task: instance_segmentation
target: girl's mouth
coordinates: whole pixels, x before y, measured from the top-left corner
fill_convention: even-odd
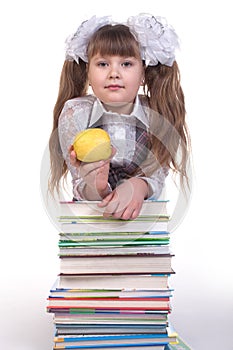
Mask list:
[[[116,91],[123,88],[123,86],[119,85],[112,84],[105,87],[108,89],[114,91]]]

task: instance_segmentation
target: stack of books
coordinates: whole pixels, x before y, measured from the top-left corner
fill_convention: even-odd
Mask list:
[[[167,212],[167,201],[149,201],[144,201],[142,209],[137,219],[125,221],[111,218],[105,219],[97,202],[61,202],[58,220],[60,229],[59,238],[59,249],[60,267],[59,276],[48,297],[47,311],[53,313],[55,326],[54,349],[108,349],[157,350],[174,349],[168,344],[177,344],[177,334],[171,330],[168,318],[171,308],[170,300],[173,291],[169,286],[169,276],[174,273],[172,266],[172,255],[169,244],[170,239],[168,229],[169,216]]]

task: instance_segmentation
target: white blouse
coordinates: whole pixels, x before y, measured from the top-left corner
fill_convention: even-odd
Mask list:
[[[147,108],[141,103],[141,99],[137,96],[132,113],[129,115],[120,114],[106,111],[99,99],[92,95],[88,95],[84,97],[78,97],[67,101],[64,106],[59,119],[58,130],[60,143],[64,159],[72,176],[73,192],[74,197],[79,200],[83,200],[82,191],[85,185],[84,181],[80,176],[76,168],[70,164],[70,161],[68,149],[73,142],[77,133],[89,127],[96,127],[99,125],[109,133],[112,144],[117,152],[111,161],[112,167],[121,167],[126,164],[131,162],[135,152],[136,138],[136,124],[141,123],[146,131],[149,127],[149,118],[147,112]],[[160,195],[164,185],[165,179],[168,174],[168,169],[164,167],[160,167],[149,177],[137,176],[143,179],[148,183],[150,190],[150,197],[157,199]],[[108,185],[111,189],[111,184]]]

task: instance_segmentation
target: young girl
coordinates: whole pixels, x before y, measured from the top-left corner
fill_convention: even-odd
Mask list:
[[[138,216],[144,199],[159,197],[170,168],[181,175],[181,181],[187,178],[186,166],[188,157],[187,147],[189,142],[185,120],[185,107],[183,91],[180,85],[178,65],[175,60],[175,50],[178,46],[178,39],[176,33],[162,18],[149,15],[139,15],[128,19],[127,24],[114,24],[110,17],[92,18],[82,23],[74,35],[67,39],[66,59],[62,70],[58,97],[54,110],[54,121],[50,141],[51,176],[50,181],[50,189],[59,191],[60,179],[70,171],[72,178],[74,199],[79,200],[101,200],[99,206],[104,208],[104,215],[124,219],[133,219]],[[113,148],[111,159],[86,164],[77,160],[72,144],[77,133],[82,130],[96,127],[105,129],[109,133]],[[94,93],[88,95],[89,85]],[[141,86],[143,94],[138,94]]]

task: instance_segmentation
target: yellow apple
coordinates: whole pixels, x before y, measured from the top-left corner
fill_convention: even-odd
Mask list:
[[[83,162],[95,162],[101,160],[105,160],[109,158],[111,154],[111,141],[109,135],[105,130],[98,128],[91,128],[82,131],[77,134],[73,143],[74,150],[78,159]]]

